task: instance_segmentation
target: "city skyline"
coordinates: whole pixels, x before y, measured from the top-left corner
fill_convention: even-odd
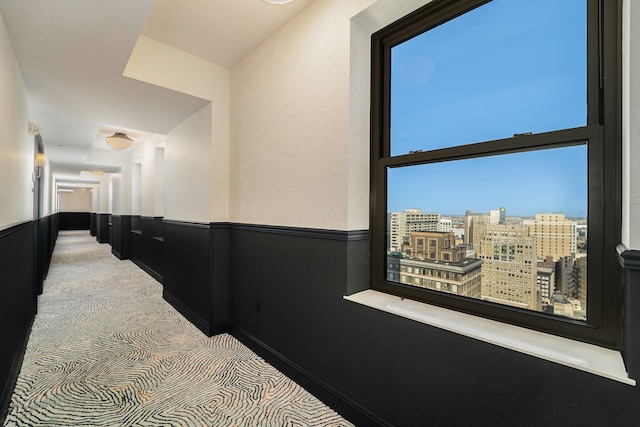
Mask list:
[[[479,213],[485,213],[505,206],[508,216],[531,217],[538,213],[562,213],[571,218],[587,218],[587,145],[575,146],[536,151],[413,166],[388,170],[387,212],[399,212],[412,208],[419,208],[424,212],[431,212],[457,216],[462,215],[468,210]],[[418,182],[425,185],[406,185]],[[453,168],[451,163],[458,163]],[[570,169],[566,164],[573,164]]]

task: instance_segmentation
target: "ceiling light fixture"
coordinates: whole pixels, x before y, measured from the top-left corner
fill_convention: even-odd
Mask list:
[[[119,151],[127,150],[133,145],[134,141],[128,137],[125,133],[117,132],[112,136],[106,137],[106,141],[109,146],[113,149]]]
[[[104,175],[104,172],[99,170],[93,170],[89,172],[92,174],[98,176]]]
[[[291,2],[294,0],[262,0],[265,1],[267,3],[280,5],[281,4],[286,4]]]

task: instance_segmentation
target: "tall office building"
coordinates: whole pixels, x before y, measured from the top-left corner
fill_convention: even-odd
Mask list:
[[[555,290],[555,269],[556,265],[551,256],[549,256],[543,261],[537,262],[537,284],[540,294],[542,303],[546,305],[551,303],[552,298]]]
[[[488,225],[489,221],[489,216],[485,214],[473,213],[468,209],[465,214],[464,223],[464,243],[468,245],[473,248],[476,243],[476,237],[475,229],[481,230]]]
[[[574,297],[576,294],[576,287],[574,269],[575,256],[571,255],[570,256],[562,257],[556,262],[556,290],[561,292],[564,296]]]
[[[479,242],[478,257],[483,261],[482,270],[482,299],[531,310],[539,310],[541,306],[540,293],[537,288],[537,272],[536,241],[534,237],[530,235],[528,227],[521,225],[506,225],[497,224],[488,225],[482,229],[475,228],[474,232]]]
[[[567,220],[564,214],[558,213],[554,214],[542,213],[537,213],[533,220],[524,221],[524,224],[530,227],[531,235],[535,237],[536,241],[536,254],[539,259],[544,259],[550,255],[556,261],[562,257],[571,255],[576,253],[577,244],[576,221]]]
[[[501,220],[500,210],[496,209],[497,210],[490,210],[489,213],[489,220],[490,224],[499,224],[501,223],[500,218]]]
[[[576,258],[574,266],[575,288],[574,297],[579,300],[581,305],[582,309],[586,311],[587,303],[587,256]]]
[[[411,231],[437,231],[440,225],[441,214],[435,213],[424,213],[419,209],[407,209],[402,212],[392,212],[388,214],[389,251],[400,251],[404,242],[408,242]]]

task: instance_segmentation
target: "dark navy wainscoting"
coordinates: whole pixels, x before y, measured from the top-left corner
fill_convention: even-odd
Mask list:
[[[228,224],[210,224],[190,223],[164,220],[164,286],[163,297],[205,334],[210,335],[227,330],[228,312]]]
[[[42,292],[42,283],[47,274],[57,234],[57,214],[34,221],[24,222],[0,231],[0,391],[0,424],[3,422],[22,362],[32,322],[37,310],[37,295]]]
[[[132,225],[128,236],[130,244],[130,257],[133,262],[161,283],[164,281],[164,270],[162,224],[162,218],[146,217],[133,216],[131,220]],[[160,222],[160,227],[157,226]]]
[[[620,263],[623,267],[623,301],[624,305],[623,332],[623,354],[628,373],[633,378],[640,382],[640,305],[640,251],[634,250],[628,250],[623,245],[619,245],[618,250]]]
[[[59,212],[59,230],[90,230],[91,218],[91,214],[88,212]]]
[[[37,247],[36,264],[36,294],[39,295],[43,293],[43,283],[49,269],[51,259],[58,233],[59,227],[59,214],[54,214],[40,219],[36,221],[37,233],[35,239]]]
[[[342,296],[367,282],[368,242],[350,239],[336,240],[303,232],[297,235],[232,225],[230,233],[230,325],[247,337],[319,384],[376,417],[396,426],[439,425],[516,425],[520,426],[597,425],[631,426],[640,423],[640,392],[638,388],[489,344],[343,300]],[[627,312],[625,337],[640,334],[640,302],[638,272],[627,273]],[[626,360],[632,371],[637,373],[640,351],[635,343],[626,350]]]
[[[91,211],[90,216],[90,235],[95,237],[96,235],[97,237],[97,213]]]
[[[96,216],[96,240],[100,243],[110,243],[110,214],[98,213]]]
[[[131,215],[112,215],[111,224],[112,222],[111,238],[112,253],[118,258],[122,260],[131,258],[131,240],[130,236],[131,232]]]

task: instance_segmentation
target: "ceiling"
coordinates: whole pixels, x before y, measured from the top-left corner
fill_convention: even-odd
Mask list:
[[[314,0],[299,0],[283,5],[268,4],[261,0],[74,0],[43,1],[39,0],[0,0],[0,10],[25,81],[33,117],[39,128],[53,171],[73,177],[84,171],[98,169],[113,173],[113,152],[106,145],[103,137],[116,131],[125,131],[137,141],[164,134],[209,102],[205,100],[123,76],[123,72],[139,36],[143,35],[229,69]],[[104,153],[104,163],[99,162],[101,149]],[[86,163],[90,153],[93,164]]]

